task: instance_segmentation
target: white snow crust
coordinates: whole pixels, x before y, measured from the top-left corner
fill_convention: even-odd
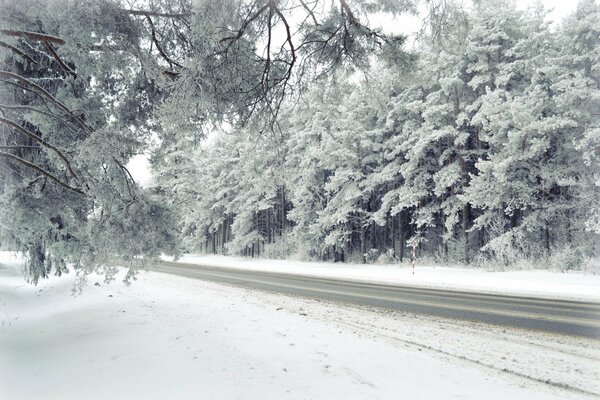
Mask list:
[[[600,357],[600,342],[591,340],[508,329],[475,323],[459,322],[395,312],[384,312],[254,291],[153,272],[143,274],[128,288],[118,280],[106,285],[99,276],[91,276],[90,283],[80,295],[71,295],[75,276],[52,277],[34,286],[23,281],[19,259],[3,254],[0,261],[0,392],[2,400],[139,399],[442,399],[578,399],[600,394],[600,375],[597,368]]]

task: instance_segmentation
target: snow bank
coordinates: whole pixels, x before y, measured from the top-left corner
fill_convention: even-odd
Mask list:
[[[572,272],[565,273],[539,270],[496,272],[491,272],[480,269],[449,267],[417,266],[413,276],[410,265],[385,265],[334,263],[304,262],[284,260],[258,259],[249,259],[237,257],[214,255],[184,255],[178,262],[211,266],[283,273],[377,283],[469,291],[578,300],[600,301],[600,275]],[[162,257],[166,260],[173,261],[171,257]]]
[[[438,398],[489,399],[523,398],[532,399],[577,398],[580,394],[488,367],[415,344],[416,336],[407,341],[392,339],[391,322],[400,324],[394,331],[426,332],[432,338],[440,334],[453,337],[452,330],[438,328],[430,321],[418,325],[412,317],[386,319],[378,314],[311,301],[223,286],[203,281],[156,273],[145,274],[129,288],[118,282],[105,286],[99,277],[90,279],[91,284],[78,297],[70,295],[74,276],[53,277],[35,286],[25,284],[19,272],[3,262],[0,271],[0,392],[6,400],[45,399],[181,399],[308,399]],[[373,320],[386,326],[385,334],[369,330]],[[504,343],[501,354],[513,358]],[[536,368],[548,368],[542,359]],[[513,356],[518,359],[523,351],[516,351]],[[587,369],[575,364],[579,371]],[[585,382],[594,381],[585,375]]]

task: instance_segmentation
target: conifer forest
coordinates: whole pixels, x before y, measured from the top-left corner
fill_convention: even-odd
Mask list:
[[[522,9],[511,0],[443,1],[302,0],[144,1],[106,0],[1,0],[0,11],[0,245],[29,253],[28,272],[34,281],[72,266],[84,270],[115,274],[115,260],[130,266],[132,276],[142,260],[190,252],[357,263],[402,262],[414,257],[439,263],[509,268],[525,264],[564,270],[585,268],[598,260],[600,247],[600,8],[596,0],[584,0],[559,23],[550,24],[542,3]],[[377,27],[377,15],[413,15],[425,9],[420,31],[410,36],[391,26]],[[143,155],[150,161],[152,177],[150,184],[138,185],[128,165],[131,158]]]

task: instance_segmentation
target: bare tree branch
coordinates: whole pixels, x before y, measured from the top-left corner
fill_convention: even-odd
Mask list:
[[[267,34],[266,57],[265,66],[263,72],[263,77],[262,79],[264,87],[265,92],[268,91],[269,85],[269,75],[271,64],[271,60],[270,56],[271,52],[272,30],[272,23],[273,11],[272,7],[269,7],[268,19],[267,26],[268,33]]]
[[[244,22],[238,32],[235,36],[229,36],[222,39],[221,38],[221,42],[229,41],[233,42],[240,39],[243,35],[248,26],[256,19],[265,11],[271,7],[272,1],[273,0],[269,0],[264,6],[257,10],[257,12],[247,19]]]
[[[320,26],[320,25],[317,20],[313,11],[314,10],[314,6],[313,9],[311,9],[309,8],[305,1],[301,0],[299,0],[302,6],[307,12],[312,19],[315,26]]]
[[[345,0],[339,0],[343,12],[353,24],[357,23],[358,22],[355,17],[352,11]]]
[[[9,150],[10,149],[35,149],[39,150],[42,149],[38,146],[19,145],[2,145],[0,148],[1,149]]]
[[[275,11],[284,24],[286,31],[286,41],[289,45],[292,59],[288,67],[288,71],[287,71],[285,79],[286,84],[291,76],[292,70],[294,65],[296,61],[296,51],[294,45],[292,41],[292,36],[290,27],[285,17],[278,8],[275,8]]]

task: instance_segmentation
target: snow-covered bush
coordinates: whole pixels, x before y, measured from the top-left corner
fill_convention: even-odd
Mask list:
[[[399,262],[398,258],[397,258],[393,249],[389,249],[385,252],[380,254],[380,255],[377,260],[377,263],[382,264],[394,264]]]
[[[558,270],[562,271],[581,270],[584,268],[584,253],[582,249],[578,247],[563,247],[562,249],[556,250],[547,258],[546,267],[550,267],[550,269]]]
[[[263,252],[264,257],[272,259],[287,259],[296,255],[298,251],[298,247],[297,243],[291,235],[284,234],[280,237],[277,237],[274,242],[269,244],[265,244]]]
[[[381,255],[381,251],[378,249],[372,248],[365,253],[364,256],[365,261],[369,264],[376,263],[379,259]]]

